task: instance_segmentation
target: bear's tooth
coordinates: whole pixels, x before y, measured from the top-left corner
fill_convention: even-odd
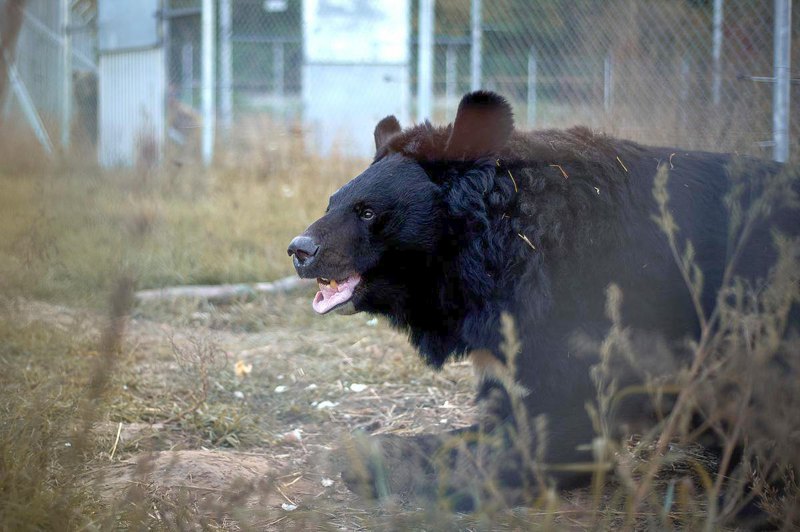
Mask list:
[[[330,285],[334,290],[338,291],[338,284],[336,280],[332,280],[330,281]]]

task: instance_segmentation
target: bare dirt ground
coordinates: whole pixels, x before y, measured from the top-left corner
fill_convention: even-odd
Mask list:
[[[304,291],[290,295],[278,295],[217,307],[206,302],[178,302],[137,307],[128,322],[120,362],[114,372],[108,415],[93,427],[102,452],[90,459],[86,479],[108,505],[130,512],[130,507],[148,505],[145,518],[169,526],[189,516],[217,528],[240,528],[235,514],[246,507],[258,517],[246,520],[258,529],[291,529],[305,523],[324,528],[369,529],[375,514],[388,511],[360,500],[348,490],[324,457],[351,432],[411,434],[439,432],[470,425],[474,416],[472,371],[469,362],[454,362],[438,373],[423,366],[403,335],[391,330],[385,323],[366,315],[318,317],[310,310],[310,294]],[[19,306],[19,322],[40,321],[88,338],[99,338],[104,319],[87,311],[30,301]]]

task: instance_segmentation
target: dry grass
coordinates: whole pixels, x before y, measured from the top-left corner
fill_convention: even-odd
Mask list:
[[[214,528],[284,526],[294,523],[343,523],[359,529],[380,515],[360,508],[340,481],[326,490],[312,458],[355,428],[379,432],[419,433],[465,426],[474,414],[469,366],[462,364],[433,375],[415,357],[405,339],[380,322],[339,318],[316,320],[309,308],[310,294],[243,300],[219,307],[203,301],[181,301],[144,305],[134,309],[123,339],[109,337],[108,308],[126,306],[111,295],[119,279],[133,278],[136,289],[175,284],[260,281],[285,276],[292,268],[284,252],[287,242],[323,210],[330,194],[359,170],[364,162],[333,159],[321,161],[305,155],[297,138],[278,138],[281,149],[251,141],[252,162],[223,160],[210,171],[172,163],[159,173],[142,169],[108,172],[72,161],[49,164],[27,141],[24,159],[9,157],[0,164],[0,272],[3,393],[10,394],[0,417],[3,426],[0,528],[20,530],[119,526],[173,528],[186,519]],[[253,505],[244,500],[207,501],[208,493],[232,493],[222,480],[248,476],[256,461],[264,472],[248,490],[264,494],[266,506],[234,519],[231,514]],[[204,448],[227,450],[220,461],[209,454],[205,472],[191,466],[199,457],[181,454]],[[290,516],[281,508],[281,490],[295,502],[309,502]],[[186,461],[192,482],[176,476],[174,460]],[[238,360],[253,366],[250,374],[238,378],[234,370]],[[161,470],[150,452],[157,452],[168,465]],[[330,517],[348,507],[351,513]],[[333,407],[316,408],[327,400]]]
[[[252,162],[239,159],[239,166],[229,168],[222,164],[210,171],[170,162],[160,171],[133,170],[112,172],[66,164],[56,170],[46,165],[33,169],[26,164],[0,164],[0,278],[4,292],[15,291],[33,297],[102,305],[110,283],[122,268],[134,273],[137,288],[187,284],[261,281],[291,274],[291,265],[284,252],[288,241],[308,224],[325,206],[330,193],[358,171],[359,161],[321,160],[300,154],[292,137],[282,141],[287,153],[277,153],[270,167],[266,162],[275,151],[255,152]],[[139,242],[135,249],[130,246],[133,239]]]
[[[397,499],[370,506],[352,495],[320,458],[355,429],[375,434],[417,435],[468,426],[475,418],[470,365],[455,363],[436,374],[423,367],[403,336],[367,316],[317,318],[309,309],[310,294],[273,295],[217,305],[202,301],[155,302],[131,309],[127,320],[108,320],[128,313],[129,278],[137,289],[188,283],[247,282],[273,279],[290,273],[285,244],[324,209],[329,194],[358,171],[364,162],[333,159],[322,161],[307,156],[299,139],[290,133],[263,141],[256,132],[231,142],[240,149],[208,171],[185,164],[173,153],[163,171],[134,170],[109,173],[69,159],[54,165],[32,156],[0,158],[0,386],[6,398],[0,412],[0,529],[198,528],[215,530],[324,528],[373,529],[475,529],[657,527],[714,527],[736,507],[728,498],[715,507],[722,483],[752,475],[745,467],[708,474],[708,484],[675,465],[676,453],[653,453],[660,444],[658,430],[634,442],[615,442],[601,426],[617,391],[598,366],[598,464],[614,468],[620,481],[607,487],[599,473],[591,491],[560,494],[545,488],[530,494],[528,506],[509,510],[500,493],[475,514],[461,515],[441,510],[446,503],[423,509]],[[788,421],[797,387],[781,389],[780,398],[753,384],[767,372],[762,364],[779,352],[795,353],[797,345],[775,343],[775,335],[746,336],[733,326],[696,347],[703,359],[678,377],[687,388],[724,389],[747,422],[711,424],[732,442],[736,432],[765,422],[764,411],[751,411],[745,398],[757,397],[783,414],[767,426],[791,448],[793,424]],[[788,243],[773,299],[748,299],[746,288],[738,288],[739,307],[727,307],[717,324],[749,323],[766,332],[780,327],[778,293],[791,294],[793,266]],[[691,441],[683,422],[688,414],[711,405],[699,394],[689,394],[682,408],[659,428]],[[753,448],[751,456],[762,460],[759,480],[773,480],[788,471],[774,449]],[[597,348],[606,358],[631,355],[624,325],[616,322],[607,342]],[[789,477],[785,494],[766,493],[766,505],[792,522],[794,480]],[[691,264],[682,262],[683,243],[676,243],[677,259],[688,268],[688,290],[694,290]],[[536,456],[526,456],[524,466],[541,472]],[[506,324],[509,350],[514,351],[513,324]],[[681,474],[662,480],[663,468],[679,469]],[[612,319],[619,296],[612,293],[609,309]],[[761,366],[746,362],[755,351]],[[691,445],[681,463],[692,463]],[[794,458],[783,444],[776,449]]]

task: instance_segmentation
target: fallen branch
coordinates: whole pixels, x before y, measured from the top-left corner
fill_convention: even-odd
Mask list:
[[[315,283],[312,279],[301,279],[295,276],[289,276],[275,281],[249,284],[197,285],[182,286],[143,290],[135,293],[135,297],[138,302],[169,300],[184,298],[206,299],[221,302],[266,293],[270,294],[290,292],[297,289],[308,287]]]

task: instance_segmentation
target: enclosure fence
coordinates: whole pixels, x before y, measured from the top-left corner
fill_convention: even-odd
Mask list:
[[[696,149],[739,150],[782,161],[797,155],[800,121],[797,106],[800,17],[792,17],[792,0],[606,0],[601,2],[565,0],[411,0],[362,2],[355,0],[153,0],[159,47],[164,48],[164,152],[176,151],[210,162],[214,152],[236,142],[239,131],[255,127],[266,136],[319,129],[325,115],[333,116],[343,138],[371,139],[373,120],[394,111],[406,124],[426,120],[441,124],[453,119],[461,94],[478,88],[498,91],[511,101],[520,128],[562,128],[579,124],[634,140]],[[3,116],[21,116],[14,127],[29,128],[53,147],[98,143],[104,132],[98,130],[102,54],[98,52],[97,35],[102,28],[104,1],[28,0],[13,67],[11,89],[2,108]],[[370,32],[370,24],[380,27],[381,53],[342,44],[359,40],[359,32]],[[308,145],[367,157],[366,141],[354,149],[321,140]],[[362,25],[317,23],[313,16],[337,21],[362,20]],[[348,62],[347,74],[331,77],[332,68]],[[353,56],[351,61],[338,61],[336,52]],[[394,49],[390,39],[398,39],[400,51]],[[328,32],[321,47],[319,31]]]

